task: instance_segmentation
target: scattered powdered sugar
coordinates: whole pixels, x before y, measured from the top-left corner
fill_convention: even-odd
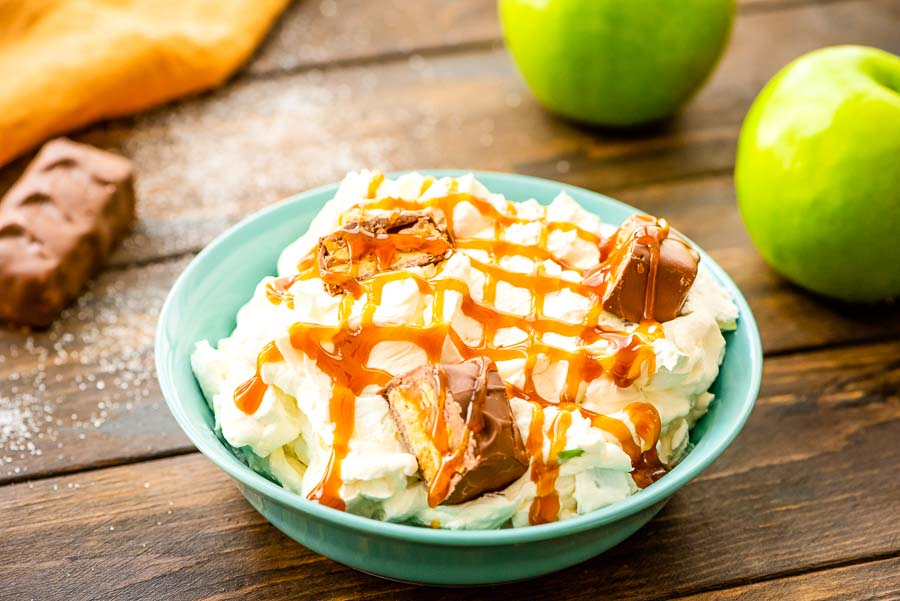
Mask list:
[[[306,65],[348,60],[371,59],[373,55],[391,55],[411,52],[418,48],[432,48],[497,40],[498,36],[492,15],[494,8],[488,3],[460,8],[457,3],[410,2],[406,0],[375,1],[367,0],[314,0],[294,4],[287,10],[261,48],[257,57],[249,67],[250,73],[265,73],[282,70],[291,70]]]
[[[38,467],[57,465],[72,459],[75,446],[93,444],[92,437],[112,420],[121,420],[140,404],[156,403],[163,412],[155,378],[152,348],[158,312],[174,277],[183,269],[186,259],[122,271],[108,271],[89,286],[85,293],[46,331],[0,329],[0,476],[15,477]],[[78,455],[92,457],[91,452]]]
[[[524,113],[539,109],[521,101],[522,87],[518,79],[510,76],[506,55],[498,52],[473,63],[469,55],[436,58],[414,53],[382,65],[377,71],[365,66],[320,70],[315,68],[265,79],[244,77],[224,88],[139,115],[122,138],[122,150],[141,167],[136,182],[141,223],[118,255],[128,261],[198,249],[225,228],[256,209],[302,191],[340,180],[346,172],[366,168],[396,170],[471,165],[474,156],[483,169],[507,169],[516,164],[515,150],[536,134],[553,141],[554,130],[539,119],[533,128],[520,128]],[[489,152],[490,148],[502,148],[505,152]]]
[[[215,215],[236,218],[263,204],[318,184],[339,179],[345,172],[365,166],[384,164],[396,144],[392,135],[361,137],[349,129],[356,118],[340,110],[341,105],[351,105],[354,95],[364,91],[361,85],[351,86],[349,81],[330,81],[327,86],[315,81],[321,76],[312,71],[291,78],[290,84],[282,79],[240,82],[203,98],[183,102],[167,109],[152,112],[138,119],[137,126],[125,142],[126,153],[143,168],[136,185],[141,199],[141,219],[165,219],[168,225],[173,215]]]
[[[42,454],[42,450],[35,446],[32,433],[37,431],[42,426],[39,422],[42,416],[52,421],[52,407],[41,407],[45,413],[35,414],[31,407],[33,399],[24,400],[23,406],[15,406],[8,398],[0,398],[0,443],[5,454],[2,458],[3,464],[9,464],[13,462],[12,454],[17,453],[36,455]],[[13,473],[18,473],[21,469],[18,465],[13,468]]]

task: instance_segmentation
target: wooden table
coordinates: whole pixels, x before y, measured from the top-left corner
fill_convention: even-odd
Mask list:
[[[849,307],[804,294],[768,270],[751,246],[735,206],[732,176],[735,144],[742,118],[760,88],[781,66],[802,53],[828,44],[863,43],[900,52],[900,3],[896,0],[743,0],[728,51],[713,78],[680,116],[662,127],[630,134],[582,129],[545,113],[529,95],[502,46],[493,0],[343,0],[308,0],[291,7],[252,62],[223,89],[138,116],[106,123],[75,134],[76,139],[123,152],[137,162],[140,221],[88,292],[47,332],[0,329],[0,599],[370,599],[374,598],[645,599],[667,598],[814,599],[900,598],[900,307]],[[338,179],[348,170],[372,166],[386,170],[426,167],[459,167],[527,173],[589,187],[665,217],[708,250],[745,292],[759,322],[767,357],[762,393],[746,428],[716,464],[674,496],[659,516],[631,539],[604,555],[557,574],[513,586],[464,590],[421,589],[360,574],[306,550],[271,527],[245,502],[227,476],[196,452],[168,414],[152,368],[152,344],[159,308],[174,279],[201,247],[232,222],[287,195]],[[0,192],[22,171],[25,158],[0,171]]]

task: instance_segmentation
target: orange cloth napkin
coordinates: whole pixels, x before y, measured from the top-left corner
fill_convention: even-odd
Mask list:
[[[250,55],[289,0],[0,0],[0,165],[50,137],[98,120],[138,111],[188,93],[220,85]]]

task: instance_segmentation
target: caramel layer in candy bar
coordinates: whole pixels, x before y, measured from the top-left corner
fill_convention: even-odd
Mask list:
[[[427,364],[393,379],[382,392],[390,406],[391,412],[410,451],[417,457],[421,473],[428,487],[430,506],[462,503],[485,493],[502,489],[522,476],[528,468],[529,459],[510,407],[507,391],[493,363],[484,358],[476,358],[457,364]]]
[[[662,322],[674,319],[679,313],[697,273],[699,256],[689,243],[675,233],[669,231],[667,223],[645,215],[634,215],[619,228],[613,250],[609,258],[610,265],[603,301],[603,309],[630,321],[639,322],[644,318]]]
[[[319,270],[330,294],[337,295],[346,290],[354,293],[358,283],[378,273],[438,263],[444,259],[451,248],[451,242],[446,230],[438,226],[429,213],[404,211],[378,216],[356,219],[335,232],[320,239],[318,251]]]
[[[100,265],[134,219],[134,198],[131,162],[122,157],[65,139],[57,139],[46,144],[21,177],[0,202],[0,319],[35,326],[47,326],[79,292],[88,278]]]

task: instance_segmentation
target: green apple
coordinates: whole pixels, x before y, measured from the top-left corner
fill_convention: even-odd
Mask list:
[[[593,124],[609,126],[630,126],[659,120],[676,112],[701,86],[713,69],[727,42],[735,10],[735,0],[499,0],[499,11],[507,46],[534,95],[549,109],[569,118]]]
[[[816,50],[787,65],[769,82],[755,100],[743,124],[738,145],[735,173],[736,192],[742,217],[751,238],[766,261],[786,277],[811,291],[849,301],[876,301],[900,296],[900,58],[872,47],[840,46]]]

